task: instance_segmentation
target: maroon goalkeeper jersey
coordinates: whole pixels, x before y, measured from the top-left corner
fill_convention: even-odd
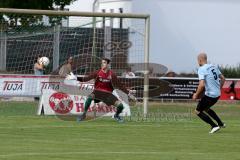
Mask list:
[[[112,83],[112,78],[113,72],[110,70],[105,73],[103,70],[99,70],[97,73],[97,75],[95,79],[95,90],[98,90],[112,92],[114,89]]]
[[[94,89],[97,90],[103,91],[112,92],[115,88],[116,87],[126,93],[128,93],[128,90],[122,84],[119,80],[116,75],[112,70],[108,70],[106,73],[101,69],[88,76],[83,78],[82,81],[88,81],[92,79],[95,79],[95,82]]]

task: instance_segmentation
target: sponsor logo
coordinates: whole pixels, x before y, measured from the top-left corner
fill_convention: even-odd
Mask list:
[[[62,114],[66,114],[70,112],[73,108],[73,101],[69,95],[64,93],[57,92],[57,93],[52,94],[49,99],[49,104],[52,109],[53,110],[57,113]]]
[[[41,84],[41,90],[45,89],[50,90],[48,89],[59,90],[60,86],[60,82],[41,82],[42,86]]]
[[[99,78],[99,81],[102,82],[108,83],[112,80],[109,79]]]
[[[105,105],[104,103],[98,103],[93,106],[89,107],[88,112],[93,112],[106,114],[104,113],[115,113],[116,111],[116,107],[112,106]],[[76,103],[76,112],[84,112],[84,103]]]
[[[85,90],[91,90],[89,91],[94,90],[94,84],[80,84],[79,87],[79,89],[84,91]]]
[[[132,42],[130,41],[122,41],[120,42],[108,42],[104,47],[106,51],[121,50],[126,50],[132,47]]]
[[[3,91],[14,91],[12,92],[22,91],[23,89],[23,81],[4,81],[4,84]]]

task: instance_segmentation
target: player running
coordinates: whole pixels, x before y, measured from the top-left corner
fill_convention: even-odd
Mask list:
[[[200,100],[195,111],[196,113],[202,120],[211,125],[212,129],[209,133],[214,133],[220,129],[221,127],[223,128],[226,126],[212,109],[210,109],[218,100],[220,96],[221,92],[221,89],[225,81],[224,77],[221,73],[218,68],[211,64],[207,64],[207,57],[206,53],[200,53],[198,56],[198,63],[200,67],[198,70],[199,84],[196,93],[194,93],[192,98],[195,100],[199,97],[204,90],[205,88],[205,93],[203,97]],[[218,123],[216,124],[214,123],[210,117],[211,117]],[[207,114],[203,113],[205,111]]]
[[[85,103],[84,110],[83,114],[82,115],[78,117],[78,121],[82,121],[86,118],[86,114],[91,104],[91,103],[93,99],[95,103],[103,102],[108,105],[108,106],[113,105],[118,108],[113,118],[119,122],[123,122],[123,120],[120,116],[120,114],[123,110],[124,108],[123,104],[119,101],[117,97],[112,94],[113,90],[116,88],[120,89],[131,97],[130,90],[126,89],[119,80],[116,75],[113,71],[109,69],[110,60],[106,58],[103,58],[101,62],[101,68],[90,75],[82,78],[80,77],[76,78],[80,81],[85,82],[94,79],[95,81],[94,87],[94,91],[89,95]]]

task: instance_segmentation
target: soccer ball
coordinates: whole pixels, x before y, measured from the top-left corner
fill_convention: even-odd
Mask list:
[[[42,57],[39,59],[39,63],[43,64],[44,66],[48,66],[50,62],[49,58],[47,57]]]

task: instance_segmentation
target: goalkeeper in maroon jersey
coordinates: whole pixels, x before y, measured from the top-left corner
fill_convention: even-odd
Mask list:
[[[88,81],[94,79],[95,81],[94,87],[94,91],[89,95],[85,103],[84,110],[83,114],[79,117],[78,116],[78,121],[82,121],[86,118],[86,114],[91,104],[91,103],[93,99],[95,103],[103,102],[108,105],[108,106],[113,105],[118,108],[114,116],[115,120],[119,122],[123,122],[122,118],[118,115],[122,112],[124,108],[123,104],[119,101],[117,97],[112,94],[113,90],[117,88],[129,95],[129,90],[125,88],[119,80],[116,75],[113,71],[109,69],[110,60],[106,58],[103,58],[101,62],[101,69],[98,70],[86,77],[81,78],[79,77],[77,78],[78,80],[83,82]],[[66,77],[71,80],[71,77]]]

